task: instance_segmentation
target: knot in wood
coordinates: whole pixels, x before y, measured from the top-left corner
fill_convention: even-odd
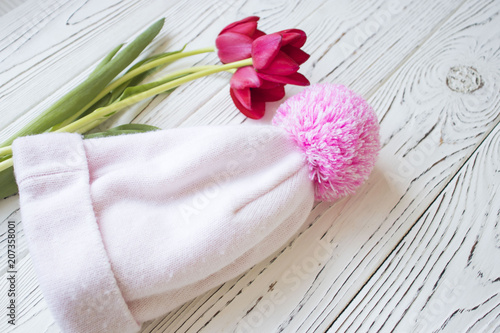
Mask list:
[[[461,65],[457,66],[451,67],[446,78],[446,83],[449,88],[454,91],[462,93],[470,93],[479,89],[483,86],[483,84],[481,76],[476,69],[470,66]]]

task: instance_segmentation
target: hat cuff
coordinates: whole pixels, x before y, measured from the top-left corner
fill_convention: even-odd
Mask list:
[[[15,174],[19,189],[21,211],[24,230],[41,289],[51,311],[61,329],[65,332],[136,332],[141,328],[130,312],[118,286],[105,249],[94,212],[90,191],[88,164],[82,138],[79,134],[62,133],[58,134],[51,133],[19,138],[14,141],[13,150]]]

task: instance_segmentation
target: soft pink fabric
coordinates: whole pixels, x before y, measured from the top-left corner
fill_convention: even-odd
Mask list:
[[[30,250],[41,288],[57,322],[65,332],[136,332],[143,322],[163,314],[214,287],[240,274],[282,246],[297,230],[309,214],[315,198],[331,200],[353,192],[369,176],[379,148],[378,125],[375,114],[363,99],[344,86],[328,85],[314,86],[291,98],[280,107],[274,120],[276,126],[240,126],[187,128],[97,139],[83,140],[79,134],[45,134],[19,138],[13,144],[14,167],[20,195],[21,212]],[[290,32],[289,43],[302,43],[300,34]]]
[[[82,140],[79,134],[44,134],[16,139],[13,146],[15,173],[18,184],[24,228],[42,291],[57,322],[64,332],[136,332],[143,322],[163,314],[210,289],[240,274],[282,246],[297,230],[310,212],[314,199],[314,191],[304,158],[283,129],[270,126],[238,126],[187,128],[98,139]]]
[[[310,172],[310,179],[314,181],[316,200],[332,201],[344,196],[353,194],[358,187],[362,185],[372,171],[380,148],[379,133],[379,126],[376,114],[370,105],[360,96],[342,85],[330,84],[318,84],[305,89],[301,93],[291,97],[280,106],[273,120],[273,124],[285,128],[290,134],[295,143],[300,147],[307,159]]]
[[[56,320],[64,332],[135,332],[141,327],[133,318],[119,289],[109,261],[95,217],[89,183],[89,176],[83,141],[77,134],[46,134],[19,139],[14,142],[14,153],[16,177],[19,186],[21,210],[24,228],[31,255],[44,296]]]

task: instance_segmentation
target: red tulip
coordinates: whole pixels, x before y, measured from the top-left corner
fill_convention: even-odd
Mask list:
[[[309,58],[309,54],[301,50],[307,38],[304,31],[297,29],[289,29],[268,35],[257,29],[257,22],[260,17],[252,16],[230,24],[222,30],[216,40],[216,44],[221,62],[226,63],[252,58],[253,66],[247,66],[238,69],[230,80],[230,95],[237,108],[246,116],[253,119],[258,119],[263,117],[265,110],[265,102],[281,100],[285,96],[284,85],[291,84],[304,86],[309,85],[309,81],[302,74],[298,73],[299,67]]]
[[[259,37],[254,40],[252,44],[252,52],[253,65],[261,79],[284,84],[305,85],[309,85],[309,81],[301,74],[297,72],[301,64],[309,58],[310,55],[300,49],[304,44],[306,40],[306,35],[302,30],[296,29],[290,29]]]
[[[236,22],[232,23],[224,28],[219,34],[216,40],[216,46],[218,50],[218,55],[222,63],[228,63],[249,58],[251,57],[252,46],[252,42],[257,38],[265,35],[265,33],[257,29],[257,22],[260,18],[256,16],[251,16]]]
[[[265,112],[265,102],[277,101],[285,97],[284,84],[277,83],[264,80],[259,77],[253,67],[247,66],[238,69],[230,80],[230,94],[233,101],[237,108],[246,116],[253,119],[258,119],[262,118]]]

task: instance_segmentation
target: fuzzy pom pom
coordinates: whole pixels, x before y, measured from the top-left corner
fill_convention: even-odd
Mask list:
[[[273,119],[273,124],[284,128],[289,133],[296,144],[304,153],[309,167],[311,180],[315,182],[315,196],[317,200],[333,201],[339,198],[353,193],[368,177],[373,168],[380,147],[379,134],[379,126],[376,115],[370,105],[361,97],[342,85],[326,84],[317,84],[306,89],[285,101],[279,108]]]

